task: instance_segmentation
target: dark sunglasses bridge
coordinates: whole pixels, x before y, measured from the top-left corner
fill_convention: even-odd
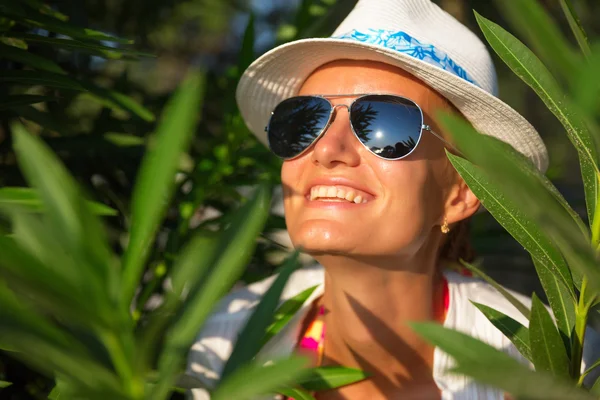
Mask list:
[[[271,150],[279,157],[285,160],[289,160],[299,157],[311,148],[326,133],[333,121],[337,108],[343,107],[347,108],[351,130],[359,142],[368,150],[377,157],[390,161],[403,159],[411,154],[417,147],[421,140],[423,130],[428,131],[452,149],[458,152],[456,148],[433,130],[429,125],[425,124],[422,110],[418,104],[409,98],[391,94],[336,94],[332,95],[297,96],[285,100],[276,107],[272,113],[268,124],[265,128]],[[407,144],[402,146],[404,153],[396,157],[391,156],[389,149],[390,144],[384,148],[369,147],[371,140],[365,135],[364,128],[365,123],[358,118],[353,121],[353,113],[362,113],[355,110],[354,106],[362,102],[369,104],[387,104],[393,106],[400,106],[411,107],[418,111],[419,121],[417,126],[419,131],[416,142],[413,137],[408,137]],[[325,114],[321,118],[321,126],[316,133],[310,134],[308,140],[304,139],[304,143],[283,143],[283,145],[293,145],[301,147],[288,156],[279,154],[269,131],[278,108],[286,102],[305,100],[309,102],[316,99],[327,102],[329,110],[324,123]],[[348,98],[355,97],[350,104],[334,104],[328,99],[337,98]],[[357,125],[361,125],[362,132],[357,132]],[[369,121],[375,118],[371,115],[370,119],[365,117]],[[292,125],[287,120],[285,124]],[[374,136],[381,135],[380,131]],[[402,129],[396,126],[396,130]],[[397,147],[401,143],[395,143]]]

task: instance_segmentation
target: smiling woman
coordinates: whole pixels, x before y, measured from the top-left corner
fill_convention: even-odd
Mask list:
[[[543,171],[548,163],[545,146],[532,125],[497,97],[495,71],[486,48],[476,36],[429,0],[362,0],[329,39],[305,39],[281,46],[260,57],[245,72],[236,91],[239,107],[248,127],[284,161],[281,172],[286,222],[293,243],[314,257],[318,265],[296,272],[290,280],[282,298],[289,298],[312,286],[319,285],[290,323],[264,347],[259,356],[267,360],[296,352],[310,352],[316,365],[341,365],[365,370],[371,377],[361,382],[316,394],[317,399],[504,399],[504,392],[475,383],[467,377],[447,372],[455,364],[451,357],[423,340],[407,324],[411,321],[433,321],[474,336],[526,363],[512,344],[471,302],[487,305],[525,324],[525,318],[493,288],[479,280],[448,271],[449,262],[473,258],[468,242],[468,219],[478,210],[481,203],[448,162],[445,150],[456,151],[434,119],[440,111],[460,114],[482,133],[505,141]],[[230,294],[204,328],[190,354],[189,373],[208,382],[218,377],[241,328],[258,300],[272,282],[272,278]],[[206,393],[195,389],[194,398],[206,399]],[[526,305],[532,301],[515,294]]]

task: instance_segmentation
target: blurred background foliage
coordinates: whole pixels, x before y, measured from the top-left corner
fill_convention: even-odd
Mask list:
[[[141,299],[140,316],[158,300],[143,297],[162,285],[162,280],[177,250],[195,229],[220,226],[228,221],[221,217],[244,201],[245,189],[261,181],[278,183],[280,162],[249,133],[237,111],[234,95],[239,74],[258,55],[278,44],[298,38],[329,35],[355,4],[355,0],[49,0],[0,0],[0,187],[26,186],[15,161],[9,123],[18,118],[52,147],[93,199],[117,210],[117,215],[105,218],[114,252],[122,253],[129,217],[131,193],[138,168],[145,148],[146,134],[154,130],[155,116],[191,67],[200,67],[207,72],[205,101],[198,113],[202,115],[190,152],[180,165],[179,189],[172,209],[165,221],[140,293]],[[558,122],[534,93],[500,61],[496,59],[501,98],[523,114],[540,132],[548,147],[551,161],[548,175],[584,219],[586,214],[576,154]],[[486,213],[475,216],[472,228],[472,240],[486,270],[503,285],[528,294],[535,290],[542,294],[528,254]],[[287,240],[279,231],[285,228],[280,204],[276,203],[244,278],[247,283],[271,274],[281,262]],[[0,354],[0,379],[14,383],[0,392],[1,398],[14,399],[45,398],[51,384],[5,354]],[[66,19],[73,25],[128,39],[133,43],[82,39],[83,45],[75,48],[60,41],[74,36],[32,24],[26,17],[31,11]],[[438,4],[480,35],[472,10],[510,29],[492,2],[485,0],[437,0]],[[600,2],[596,0],[572,0],[583,25],[589,33],[600,33]],[[556,0],[543,1],[570,38],[568,25]],[[84,83],[84,90],[52,81],[53,75],[60,74]],[[22,102],[8,101],[10,95],[42,96],[33,104],[33,97],[22,97]],[[42,65],[36,55],[52,62]],[[16,6],[21,7],[22,14],[15,15]],[[16,47],[29,55],[14,53]]]

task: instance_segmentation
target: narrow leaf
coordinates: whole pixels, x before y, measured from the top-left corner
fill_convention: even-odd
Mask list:
[[[77,273],[88,275],[89,284],[87,288],[98,288],[89,293],[92,299],[97,298],[99,306],[103,304],[103,309],[96,310],[105,312],[108,319],[109,290],[114,289],[115,271],[112,267],[112,256],[101,223],[90,211],[75,181],[58,159],[45,144],[30,134],[19,124],[13,124],[14,148],[21,168],[30,185],[36,188],[42,202],[53,234],[72,258],[78,261],[80,269]]]
[[[480,134],[462,119],[454,116],[444,115],[439,117],[442,124],[448,131],[462,153],[472,162],[480,166],[501,189],[504,196],[519,204],[521,211],[541,227],[561,251],[571,269],[576,269],[579,273],[588,275],[591,290],[590,294],[598,293],[600,286],[600,271],[597,267],[595,251],[591,248],[589,236],[581,230],[580,226],[572,217],[552,192],[548,190],[539,178],[531,173],[531,167],[520,158],[514,157],[513,152],[507,150],[508,145],[488,136]]]
[[[315,285],[303,291],[286,301],[277,309],[273,318],[273,322],[267,328],[261,344],[261,349],[272,338],[281,331],[298,311],[319,285]]]
[[[0,11],[4,17],[26,26],[41,28],[51,32],[60,33],[75,38],[98,41],[104,41],[131,44],[131,40],[111,36],[99,31],[87,28],[81,28],[77,26],[43,14],[30,9],[28,10],[13,8],[8,9],[5,4],[0,4]]]
[[[0,111],[16,107],[34,104],[43,102],[56,101],[56,97],[49,96],[35,95],[21,94],[23,95],[11,95],[0,99]]]
[[[579,155],[582,176],[585,190],[589,221],[593,220],[595,203],[600,193],[598,187],[598,156],[593,138],[587,127],[583,118],[579,115],[554,78],[541,61],[521,42],[498,25],[476,14],[477,21],[490,45],[508,66],[528,85],[532,88],[549,109],[558,119],[566,130],[569,138],[575,147]],[[508,3],[521,4],[523,0],[516,0]],[[532,1],[537,6],[537,2]]]
[[[591,51],[587,40],[587,36],[583,27],[578,17],[572,4],[571,0],[559,0],[562,9],[568,21],[570,27],[575,37],[582,52],[586,57],[590,57]]]
[[[96,43],[71,39],[57,38],[27,33],[9,31],[4,33],[4,37],[17,38],[25,41],[29,43],[36,43],[45,44],[56,48],[60,48],[73,51],[78,51],[101,56],[110,59],[120,59],[124,56],[137,57],[152,57],[155,55],[121,47],[111,47]]]
[[[536,371],[546,371],[560,377],[569,378],[569,361],[563,341],[550,315],[541,301],[534,294],[532,298],[532,309],[529,330],[530,330],[531,354]]]
[[[12,385],[12,382],[4,381],[0,380],[0,389],[8,387],[8,386]]]
[[[132,197],[131,228],[129,243],[124,255],[123,268],[123,284],[122,293],[124,304],[128,305],[131,301],[138,284],[155,235],[166,211],[167,206],[175,188],[175,176],[181,157],[186,150],[193,136],[198,113],[201,108],[203,79],[201,73],[194,73],[184,81],[171,100],[157,129],[155,141],[142,162]]]
[[[558,278],[547,269],[539,260],[534,258],[533,261],[539,278],[547,297],[557,323],[558,328],[564,343],[567,350],[567,355],[570,355],[570,337],[575,324],[575,308],[576,304],[570,292]]]
[[[277,390],[277,394],[278,393],[293,399],[296,400],[315,400],[315,399],[311,394],[306,391],[296,388],[288,387],[286,388],[280,388]]]
[[[167,333],[165,345],[159,359],[159,371],[161,378],[153,393],[155,399],[162,399],[175,378],[183,360],[205,320],[220,297],[226,293],[240,276],[251,256],[256,242],[256,238],[261,231],[268,216],[270,204],[270,189],[266,186],[260,186],[252,199],[235,213],[232,224],[220,235],[218,248],[215,253],[219,255],[212,267],[212,272],[199,287],[189,294],[179,314],[179,318],[171,324]]]
[[[483,342],[463,333],[442,326],[436,323],[426,322],[428,323],[412,323],[412,328],[427,340],[455,359],[458,367],[453,368],[451,372],[469,376],[482,383],[498,388],[509,394],[514,398],[524,398],[532,400],[591,400],[595,397],[575,387],[571,382],[544,372],[533,371],[507,354]]]
[[[37,69],[60,74],[65,74],[65,71],[57,64],[53,61],[44,57],[42,57],[28,51],[20,49],[16,47],[7,45],[0,43],[0,54],[2,54],[2,58],[17,62]]]
[[[579,55],[571,46],[562,33],[557,24],[552,18],[539,1],[523,0],[514,0],[510,1],[496,0],[495,2],[502,13],[527,40],[544,61],[554,69],[561,77],[568,80],[574,77],[571,75],[582,61],[582,59]]]
[[[363,371],[357,369],[332,366],[327,366],[325,367],[321,367],[311,368],[308,374],[298,382],[300,386],[309,391],[321,391],[340,387],[358,382],[368,378],[370,375]]]
[[[474,274],[484,280],[492,286],[507,300],[527,319],[529,320],[530,315],[530,311],[526,306],[507,290],[503,286],[499,284],[493,279],[478,268],[471,264],[463,261],[461,261],[461,264]]]
[[[532,359],[530,345],[529,330],[520,323],[508,316],[492,308],[485,305],[473,302],[473,303],[486,317],[498,329],[512,342],[520,353],[527,359],[531,361]]]
[[[273,283],[264,295],[238,336],[244,340],[238,341],[226,363],[221,374],[222,379],[226,379],[231,372],[252,360],[261,348],[261,341],[267,328],[273,320],[273,316],[286,283],[293,272],[299,268],[301,264],[298,261],[298,252],[296,251],[286,260],[277,277]]]
[[[38,193],[38,192],[31,188],[23,187],[4,187],[0,189],[0,206],[17,205],[25,209],[32,211],[39,212],[43,212],[43,205]],[[88,201],[87,203],[92,213],[101,216],[113,216],[117,215],[117,211],[106,205],[101,203]]]
[[[541,228],[520,210],[519,204],[511,201],[504,196],[501,189],[486,175],[484,171],[467,160],[447,152],[449,160],[476,196],[498,222],[535,258],[544,261],[540,266],[546,269],[546,273],[552,276],[558,276],[566,287],[570,289],[571,299],[575,299],[572,277],[563,256]],[[548,182],[548,186],[553,186]]]
[[[261,394],[271,392],[284,385],[292,383],[306,373],[305,367],[308,365],[308,360],[300,357],[294,357],[276,362],[268,366],[249,365],[239,369],[232,374],[228,379],[222,382],[211,396],[211,400],[228,400],[232,399],[241,400],[250,400]]]

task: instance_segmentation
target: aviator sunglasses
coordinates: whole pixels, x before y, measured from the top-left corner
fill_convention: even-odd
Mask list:
[[[422,108],[412,100],[401,96],[386,94],[364,94],[352,95],[340,94],[338,95],[315,95],[291,97],[278,104],[272,112],[269,122],[265,129],[271,151],[283,160],[289,160],[299,156],[309,149],[326,131],[333,120],[336,107],[345,107],[348,111],[352,131],[358,140],[374,155],[387,160],[399,160],[411,154],[420,142],[424,130],[428,131],[453,149],[454,147],[424,123]],[[332,104],[328,99],[359,96],[349,104]]]

